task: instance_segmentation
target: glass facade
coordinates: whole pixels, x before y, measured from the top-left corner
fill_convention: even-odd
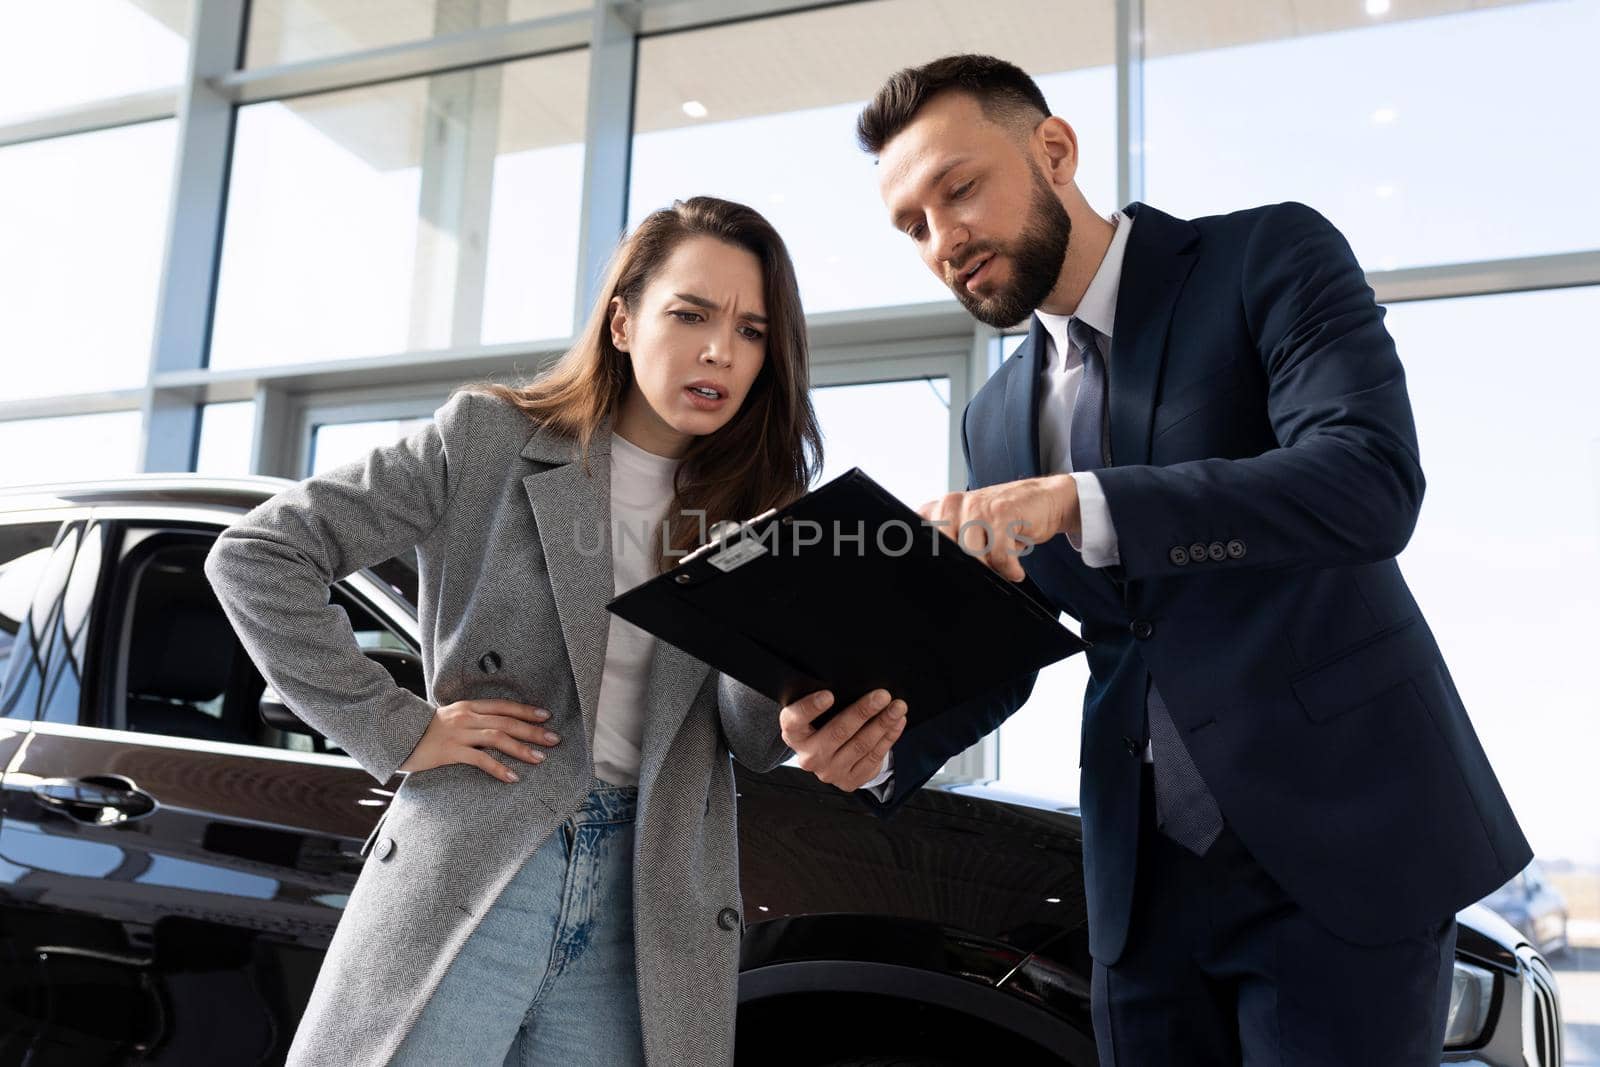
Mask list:
[[[932,377],[918,380],[821,387],[812,390],[812,401],[824,439],[824,471],[816,484],[821,485],[857,467],[912,508],[948,492],[950,395],[949,379]]]
[[[0,421],[0,487],[53,481],[109,478],[135,473],[138,469],[140,413],[135,411]]]
[[[1600,202],[1582,190],[1600,187],[1600,140],[1570,109],[1576,102],[1600,99],[1600,71],[1591,58],[1600,34],[1600,1],[1572,0],[1484,4],[1468,0],[1382,4],[1384,14],[1368,14],[1360,4],[1241,5],[1223,0],[1146,0],[1145,160],[1148,201],[1187,218],[1282,200],[1299,200],[1319,209],[1343,230],[1364,266],[1376,270],[1586,250],[1600,246]]]
[[[784,236],[796,264],[804,305],[812,313],[867,307],[954,300],[946,287],[921,265],[909,240],[894,229],[879,198],[873,160],[856,145],[855,118],[888,73],[948,54],[974,51],[1004,54],[1035,76],[1053,108],[1075,126],[1084,149],[1079,182],[1092,203],[1109,213],[1115,205],[1114,8],[1107,0],[995,0],[975,19],[969,6],[944,0],[877,0],[647,39],[640,43],[629,203],[630,224],[676,199],[709,194],[743,202],[762,212]]]
[[[308,474],[315,475],[346,463],[362,459],[375,448],[400,440],[432,420],[426,418],[412,419],[374,420],[317,425],[313,433],[312,450]]]
[[[370,0],[252,0],[244,66],[254,68],[328,58],[559,14],[584,11],[589,6],[586,0],[416,0],[404,3],[373,4]]]
[[[212,368],[253,367],[564,336],[570,332],[574,304],[587,52],[576,52],[240,108],[210,358]]]
[[[203,407],[195,467],[197,473],[229,476],[249,474],[256,405],[252,400],[209,404]]]
[[[142,386],[149,374],[176,142],[176,122],[165,120],[0,147],[0,357],[6,366],[0,398],[11,399]]]
[[[8,3],[0,7],[0,126],[27,117],[127,94],[178,87],[184,78],[188,55],[189,18],[192,0],[75,0],[69,3]]]

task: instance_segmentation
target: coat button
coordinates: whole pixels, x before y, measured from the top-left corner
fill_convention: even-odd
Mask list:
[[[1183,566],[1189,562],[1187,550],[1181,546],[1174,546],[1169,553],[1169,559],[1174,565]]]
[[[737,912],[731,908],[724,908],[718,913],[717,920],[718,924],[722,929],[730,931],[738,929],[740,920]]]
[[[1206,543],[1196,542],[1189,546],[1189,555],[1192,562],[1199,562],[1204,561],[1207,557],[1207,547]]]
[[[478,664],[482,672],[488,674],[494,674],[501,668],[501,659],[498,653],[493,651],[488,651],[480,659]]]
[[[1207,553],[1210,560],[1215,561],[1221,561],[1227,558],[1227,551],[1222,542],[1212,542],[1208,547]]]
[[[1241,540],[1233,539],[1228,542],[1225,547],[1227,555],[1233,559],[1238,559],[1243,557],[1246,553],[1246,546]]]
[[[373,855],[380,861],[386,861],[393,855],[395,848],[395,843],[393,839],[389,837],[381,837],[376,844],[373,850]]]
[[[1141,756],[1143,748],[1136,739],[1129,737],[1123,737],[1125,748],[1129,755],[1136,758]]]
[[[1146,640],[1153,634],[1153,626],[1148,620],[1141,618],[1133,620],[1130,624],[1130,631],[1138,640]]]

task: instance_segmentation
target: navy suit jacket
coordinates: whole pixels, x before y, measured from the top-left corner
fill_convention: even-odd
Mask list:
[[[1125,943],[1135,874],[1147,681],[1152,677],[1224,817],[1264,869],[1315,919],[1346,940],[1372,945],[1419,933],[1502,884],[1532,856],[1478,740],[1428,626],[1394,561],[1413,531],[1425,488],[1402,367],[1364,274],[1342,235],[1316,211],[1292,202],[1187,222],[1134,203],[1108,362],[1112,465],[1097,472],[1117,534],[1121,563],[1090,569],[1060,535],[1021,560],[1033,593],[1079,619],[1092,675],[1082,711],[1082,808],[1091,951],[1103,963],[1116,962]],[[973,398],[963,417],[970,488],[1038,476],[1038,390],[1047,339],[1036,317],[1027,340]],[[887,814],[953,755],[996,727],[1029,696],[1031,675],[908,730],[895,747],[895,787]]]

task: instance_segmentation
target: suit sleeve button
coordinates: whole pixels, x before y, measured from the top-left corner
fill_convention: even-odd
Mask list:
[[[725,930],[732,931],[739,928],[740,920],[737,911],[731,908],[723,908],[718,914],[717,919],[718,925]]]
[[[1189,546],[1188,553],[1192,562],[1199,562],[1204,561],[1207,557],[1207,547],[1206,543],[1196,542]]]
[[[1135,757],[1141,756],[1143,748],[1136,739],[1129,737],[1124,737],[1123,740],[1125,748],[1129,755]]]
[[[1188,562],[1188,554],[1186,549],[1181,546],[1174,546],[1169,553],[1169,558],[1172,563],[1177,566],[1185,566]]]
[[[1213,542],[1208,546],[1207,553],[1210,560],[1215,561],[1221,561],[1227,558],[1227,552],[1225,546],[1220,542]]]
[[[1141,618],[1136,618],[1130,624],[1130,631],[1138,640],[1146,640],[1153,634],[1153,626],[1149,620]]]
[[[1240,540],[1236,539],[1232,539],[1225,546],[1228,557],[1234,559],[1242,558],[1246,553],[1246,545]]]
[[[373,850],[373,855],[380,861],[385,861],[391,858],[395,849],[395,843],[393,839],[389,837],[381,837],[377,842]]]
[[[502,661],[498,653],[491,650],[483,655],[480,659],[478,664],[481,671],[486,674],[493,674],[498,672],[501,666]]]

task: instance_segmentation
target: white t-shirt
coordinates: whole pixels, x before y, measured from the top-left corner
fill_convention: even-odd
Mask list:
[[[648,453],[613,432],[611,458],[611,497],[614,592],[619,594],[657,575],[662,546],[660,525],[671,502],[678,460]],[[647,711],[647,682],[656,641],[650,634],[614,615],[610,618],[608,640],[598,701],[594,737],[595,776],[613,785],[637,785],[644,722]]]

